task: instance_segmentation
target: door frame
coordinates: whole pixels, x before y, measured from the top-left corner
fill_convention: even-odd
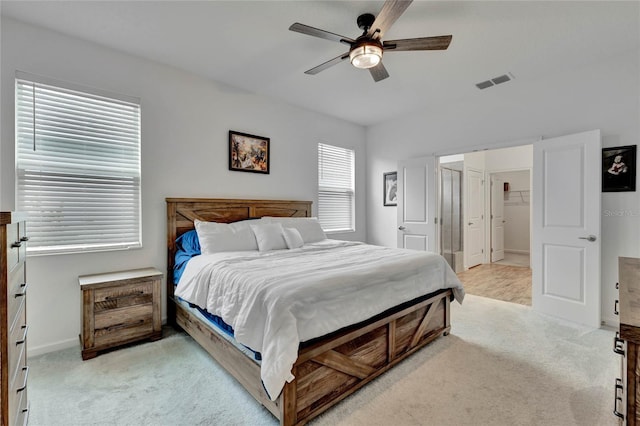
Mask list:
[[[488,229],[489,250],[488,251],[489,262],[492,263],[504,259],[505,245],[504,247],[506,223],[504,212],[504,182],[501,177],[494,176],[501,172],[488,172],[487,179],[489,183],[489,201],[484,205],[488,206],[488,211],[485,211],[485,216],[487,216],[489,224]],[[497,193],[502,193],[502,232],[502,256],[499,260],[494,260],[496,234],[495,229],[494,204],[494,197]],[[502,184],[500,188],[494,187],[494,180],[498,179]]]
[[[529,190],[531,195],[533,187],[533,183],[532,176],[533,170],[531,167],[527,168],[516,168],[498,169],[487,171],[487,178],[490,182],[491,175],[499,173],[503,173],[525,171],[529,171]],[[532,235],[532,211],[533,207],[532,202],[532,198],[530,195],[529,214],[529,252],[530,258],[529,267],[531,267]],[[491,243],[490,238],[486,248],[490,254],[491,252]],[[491,222],[487,226],[486,232],[490,233],[486,235],[491,235]],[[488,203],[491,203],[491,194],[490,189],[487,194]]]
[[[464,148],[458,148],[439,151],[433,153],[435,160],[435,167],[439,170],[440,162],[440,158],[448,156],[461,155],[479,151],[484,151],[518,147],[528,145],[532,145],[537,142],[543,140],[542,136],[508,141],[474,145]],[[436,173],[436,211],[441,213],[441,189],[439,173]],[[530,189],[532,189],[532,181],[531,177],[532,173],[532,168],[519,168],[515,169],[492,170],[492,172],[530,170]],[[436,227],[436,247],[440,248],[440,241],[441,235],[440,230],[440,221]],[[485,206],[487,201],[486,184],[485,186]],[[485,255],[487,252],[486,243],[487,239],[485,237]],[[485,234],[487,231],[486,226],[487,222],[485,220]],[[530,254],[531,252],[531,234],[530,236]],[[530,204],[530,219],[532,206]]]
[[[481,237],[481,260],[479,264],[475,264],[470,267],[481,265],[487,263],[487,259],[489,239],[487,237],[487,221],[486,217],[487,205],[487,190],[486,179],[487,177],[486,170],[473,167],[463,166],[463,188],[467,189],[467,185],[469,176],[469,170],[479,174],[481,179],[481,187],[480,202],[482,203],[481,210],[481,219],[482,223],[479,228],[482,234]],[[468,249],[470,246],[470,241],[468,229],[469,219],[470,191],[464,190],[463,195],[464,199],[463,220],[463,240],[464,254],[463,254],[465,270],[470,268],[469,265],[470,254]]]
[[[535,138],[496,144],[480,145],[480,146],[450,150],[434,153],[439,164],[439,158],[445,156],[469,153],[484,150],[490,150],[515,147],[532,144],[533,146],[538,142],[543,140],[542,136]],[[533,210],[535,206],[535,198],[533,192],[533,186],[534,182],[533,175],[534,169],[530,169],[530,188],[532,195],[530,199],[530,220],[533,220]],[[533,251],[533,225],[530,230],[530,260],[532,271],[532,276],[534,273],[533,256],[535,255]],[[489,177],[489,173],[504,171],[502,170],[485,171],[485,177]],[[438,185],[437,202],[441,203],[441,196]],[[602,298],[600,298],[599,308],[602,312]],[[488,197],[487,190],[485,185],[485,197]],[[561,137],[575,135],[573,134],[558,136]],[[602,262],[601,254],[598,261]],[[488,225],[485,220],[485,230]],[[577,134],[588,132],[578,132]],[[545,140],[554,138],[544,138]],[[439,227],[437,227],[437,232],[439,232]],[[487,251],[484,252],[486,256]],[[601,275],[598,279],[600,281]],[[602,272],[600,268],[600,274]]]

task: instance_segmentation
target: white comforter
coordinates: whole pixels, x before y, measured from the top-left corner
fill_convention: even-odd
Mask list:
[[[262,252],[230,252],[196,256],[190,260],[175,291],[176,295],[217,315],[233,327],[236,340],[262,354],[261,375],[263,383],[271,399],[276,399],[286,382],[294,379],[291,370],[296,359],[300,343],[329,333],[364,320],[402,303],[443,288],[452,288],[457,301],[461,303],[464,297],[462,285],[443,257],[433,253],[389,248],[336,240],[326,240],[319,243],[306,245],[299,249]]]

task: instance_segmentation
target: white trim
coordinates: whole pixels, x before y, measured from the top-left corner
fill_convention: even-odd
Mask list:
[[[433,155],[437,157],[459,154],[466,154],[474,152],[484,151],[507,148],[528,145],[534,144],[535,142],[543,140],[542,136],[530,138],[500,142],[479,145],[456,148],[435,152]]]
[[[36,357],[48,353],[58,351],[75,347],[77,347],[79,352],[78,355],[80,355],[80,346],[78,338],[73,338],[35,347],[28,346],[28,358]]]
[[[530,255],[530,251],[526,250],[520,250],[508,249],[504,249],[505,253],[522,254]]]

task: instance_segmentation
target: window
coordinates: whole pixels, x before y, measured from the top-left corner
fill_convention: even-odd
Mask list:
[[[318,218],[324,230],[328,232],[355,231],[354,220],[354,202],[355,198],[354,179],[354,150],[318,143],[318,167],[319,173]]]
[[[18,72],[16,80],[16,145],[17,209],[27,213],[27,224],[30,241],[28,247],[30,254],[58,253],[122,249],[141,246],[140,204],[140,100],[99,93],[92,90],[74,88],[67,84],[53,83],[42,78]]]

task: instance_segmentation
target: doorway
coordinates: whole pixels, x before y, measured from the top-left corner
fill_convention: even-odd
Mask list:
[[[466,268],[470,267],[467,259],[476,241],[466,232],[471,223],[467,203],[471,194],[479,202],[489,199],[485,183],[487,172],[502,171],[508,166],[513,169],[527,168],[531,170],[531,233],[532,308],[538,312],[595,328],[600,326],[601,310],[600,208],[601,204],[600,184],[602,164],[601,159],[601,130],[593,130],[585,132],[545,139],[539,138],[534,144],[501,149],[503,155],[486,155],[490,150],[463,154],[463,182],[468,173],[467,158],[477,155],[475,168],[481,167],[485,177],[479,183],[477,192],[463,186],[463,255]],[[408,164],[398,166],[398,185],[407,184],[398,197],[398,247],[406,247],[407,236],[416,235],[409,213],[414,213],[415,201],[420,201],[419,224],[429,225],[421,235],[422,240],[430,244],[423,244],[429,251],[440,246],[429,242],[439,239],[440,227],[435,207],[441,201],[435,180],[439,178],[437,167],[444,159],[430,156],[424,159],[416,175]],[[483,266],[487,263],[492,267],[513,267],[508,265],[494,265],[487,261],[490,250],[489,221],[481,215],[483,225],[477,234],[482,247]],[[523,149],[533,153],[529,166],[514,166],[515,157],[507,155]],[[413,199],[412,177],[421,177],[415,181],[423,190]]]
[[[490,213],[491,223],[491,229],[490,233],[491,239],[491,263],[505,265],[530,267],[531,227],[531,169],[526,169],[503,172],[490,172],[491,190],[491,209]]]
[[[531,306],[532,276],[530,265],[530,208],[531,170],[533,166],[533,154],[532,145],[467,153],[439,158],[440,200],[440,251],[464,284],[467,293],[514,303]]]

